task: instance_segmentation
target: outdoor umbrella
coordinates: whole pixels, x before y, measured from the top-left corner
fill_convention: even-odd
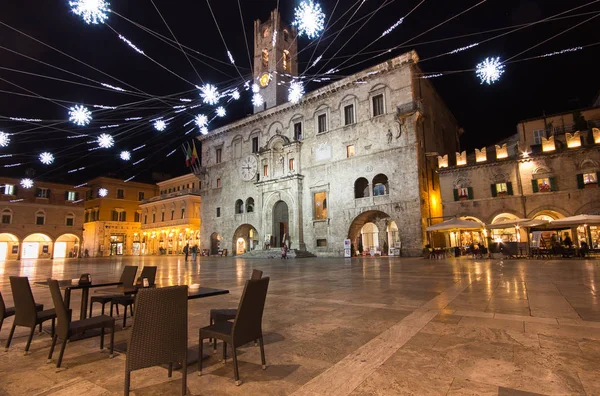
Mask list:
[[[455,219],[448,220],[438,224],[427,227],[426,231],[444,231],[448,232],[464,230],[480,230],[484,227],[475,221],[463,220],[457,218],[453,218]]]
[[[486,228],[491,229],[501,229],[510,228],[518,226],[526,226],[526,224],[532,221],[531,219],[523,218],[518,218],[516,219],[504,219],[498,222],[491,224],[486,225]]]
[[[583,214],[581,215],[577,215],[555,220],[552,220],[550,224],[553,226],[576,226],[586,224],[590,225],[591,224],[600,224],[600,215],[589,215]]]

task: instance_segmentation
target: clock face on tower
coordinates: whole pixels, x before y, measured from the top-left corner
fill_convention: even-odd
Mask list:
[[[239,170],[239,174],[243,181],[249,181],[253,179],[257,172],[257,158],[253,155],[248,155],[240,161]]]
[[[259,80],[260,86],[264,88],[265,87],[267,86],[270,80],[269,74],[268,73],[264,73],[260,76]]]

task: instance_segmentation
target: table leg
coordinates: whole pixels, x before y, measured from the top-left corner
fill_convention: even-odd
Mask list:
[[[64,298],[64,303],[66,307],[67,310],[71,309],[70,308],[70,298],[71,290],[70,288],[66,288]]]
[[[82,298],[81,305],[80,318],[81,320],[86,319],[87,314],[87,310],[89,293],[89,288],[83,288],[82,291]]]

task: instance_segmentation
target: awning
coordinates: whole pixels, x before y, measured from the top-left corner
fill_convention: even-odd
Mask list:
[[[596,225],[600,224],[600,215],[591,215],[581,214],[583,215],[578,215],[550,221],[550,226],[577,226],[586,224],[589,225]]]
[[[448,232],[465,230],[466,231],[472,230],[475,231],[484,229],[482,225],[474,221],[465,220],[454,218],[455,219],[448,220],[438,224],[427,227],[425,231],[444,231]]]
[[[486,225],[486,229],[503,229],[515,227],[527,228],[536,227],[549,223],[545,220],[530,219],[524,218],[518,218],[516,219],[505,219],[496,223]]]

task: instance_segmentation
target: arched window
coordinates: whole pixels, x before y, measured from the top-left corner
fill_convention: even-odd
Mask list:
[[[368,197],[370,196],[369,189],[369,183],[367,179],[362,177],[358,179],[357,179],[354,184],[354,190],[355,198],[363,198]]]
[[[1,224],[11,224],[12,222],[12,211],[9,209],[3,209],[2,212]]]
[[[290,71],[291,69],[291,58],[290,54],[288,50],[284,50],[283,53],[283,70],[286,71]]]
[[[263,68],[268,68],[269,58],[269,52],[266,48],[262,50],[262,64]]]
[[[253,213],[254,211],[254,199],[251,197],[246,200],[246,212],[249,213]]]
[[[373,196],[377,196],[386,195],[389,193],[388,183],[388,179],[386,175],[382,174],[377,174],[373,179]]]
[[[235,212],[236,214],[240,214],[244,212],[244,204],[242,200],[240,199],[238,199],[235,203]]]
[[[284,39],[286,42],[289,41],[289,33],[287,29],[284,29],[283,31]]]

